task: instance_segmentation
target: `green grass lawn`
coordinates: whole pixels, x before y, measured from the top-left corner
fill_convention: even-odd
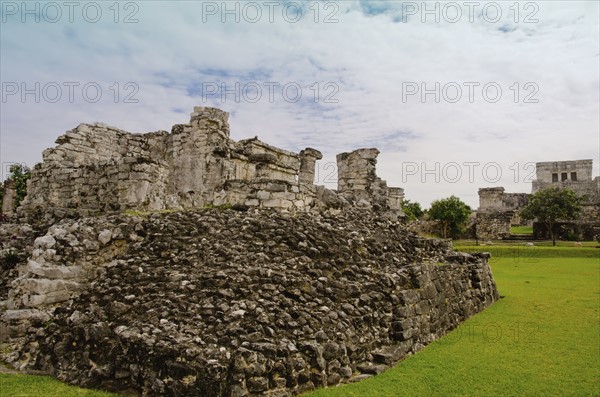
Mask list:
[[[472,246],[460,241],[454,248],[466,251],[490,251],[494,256],[491,261],[493,272],[502,298],[490,308],[467,321],[454,331],[380,375],[359,383],[318,390],[302,397],[339,397],[456,396],[600,396],[600,249],[593,248],[594,242],[579,248],[565,242],[556,247],[544,246],[526,247],[517,245],[487,246]],[[0,396],[61,396],[112,396],[109,394],[68,387],[50,378],[32,376],[0,374]]]
[[[359,383],[315,391],[302,397],[469,396],[600,396],[600,249],[563,247],[469,247],[468,251],[498,249],[514,249],[513,253],[491,259],[491,264],[502,298],[490,308],[467,321],[454,331],[382,374]],[[524,254],[523,248],[535,249]]]
[[[30,397],[34,396],[47,397],[110,397],[118,395],[105,392],[85,389],[69,386],[50,377],[44,376],[39,376],[15,374],[0,374],[0,397]]]
[[[511,226],[510,230],[511,234],[533,234],[533,226]]]

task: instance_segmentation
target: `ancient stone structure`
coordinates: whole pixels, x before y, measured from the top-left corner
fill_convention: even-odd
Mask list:
[[[165,131],[143,134],[133,134],[100,124],[82,124],[57,139],[57,147],[44,151],[44,161],[33,169],[29,192],[21,210],[26,214],[56,211],[63,217],[66,212],[87,215],[132,209],[139,210],[186,209],[225,205],[290,209],[303,211],[359,203],[402,214],[398,198],[402,193],[400,188],[390,188],[376,175],[375,167],[378,149],[363,149],[338,156],[338,164],[342,170],[339,195],[322,187],[314,187],[315,164],[323,155],[317,150],[308,148],[296,153],[274,147],[254,138],[236,142],[229,137],[228,113],[214,108],[195,107],[189,124],[174,125],[170,134]]]
[[[580,195],[593,196],[598,196],[600,189],[600,175],[592,179],[593,160],[587,158],[586,160],[546,162],[540,162],[536,163],[536,178],[532,183],[532,193],[536,193],[539,190],[549,187],[553,187],[568,188]]]
[[[560,224],[566,236],[567,232],[577,234],[586,239],[594,239],[593,227],[600,223],[600,176],[592,178],[593,160],[578,160],[574,161],[542,162],[536,163],[536,179],[532,181],[532,194],[549,187],[568,188],[584,198],[583,209],[580,219],[574,220],[566,220]],[[528,194],[516,193],[505,193],[502,187],[479,189],[480,204],[477,212],[476,223],[476,234],[479,239],[498,239],[510,237],[510,226],[523,224],[519,216],[519,210],[528,202]],[[547,238],[547,232],[544,226],[534,223],[534,238]]]
[[[12,348],[0,351],[0,356],[17,368],[42,370],[73,384],[151,396],[187,396],[226,397],[289,396],[308,390],[372,376],[455,328],[458,324],[499,299],[486,254],[453,253],[450,241],[424,239],[410,232],[399,218],[403,190],[389,187],[376,174],[377,149],[362,149],[338,155],[339,185],[336,191],[313,185],[316,161],[323,157],[319,151],[307,147],[298,154],[270,146],[256,138],[236,142],[230,139],[226,113],[213,108],[195,108],[189,124],[174,126],[171,133],[132,134],[100,124],[83,124],[57,139],[57,147],[44,151],[44,162],[33,169],[26,198],[12,223],[0,225],[0,251],[12,264],[2,263],[0,288],[0,338]]]
[[[209,397],[284,396],[377,374],[456,327],[459,323],[493,303],[498,295],[485,254],[454,253],[448,240],[426,240],[408,232],[403,224],[362,209],[352,209],[338,214],[296,213],[257,208],[246,212],[229,209],[206,209],[146,215],[114,215],[62,220],[35,240],[29,261],[18,268],[19,276],[13,283],[2,319],[5,336],[17,337],[25,335],[4,358],[19,368],[44,370],[65,381],[85,386],[157,396],[196,395]]]
[[[557,225],[558,234],[560,238],[572,238],[576,237],[588,240],[594,239],[596,232],[596,228],[600,226],[600,175],[592,179],[593,160],[587,158],[586,160],[547,162],[536,163],[536,179],[532,184],[532,194],[547,187],[558,187],[562,189],[568,188],[572,190],[584,199],[582,207],[582,213],[578,220],[564,220]],[[546,227],[536,222],[534,226],[534,237],[539,238],[550,238]]]
[[[2,214],[11,215],[14,211],[16,196],[16,185],[14,181],[7,181],[3,184],[0,183],[0,188],[3,189],[2,202]]]
[[[528,198],[528,194],[520,193],[505,193],[503,186],[502,187],[482,188],[478,190],[479,198],[479,206],[475,221],[475,231],[477,238],[484,239],[493,239],[506,238],[510,236],[510,227],[513,225],[520,225],[519,209],[527,203]]]

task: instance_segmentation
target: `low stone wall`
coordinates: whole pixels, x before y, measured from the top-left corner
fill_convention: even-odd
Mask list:
[[[12,337],[26,335],[6,358],[17,367],[49,371],[62,380],[85,386],[150,395],[255,396],[283,396],[376,374],[456,327],[459,323],[493,303],[499,297],[484,253],[473,255],[452,252],[449,241],[422,239],[408,232],[401,223],[392,222],[369,211],[345,212],[337,214],[297,214],[263,210],[241,211],[215,209],[192,212],[158,213],[145,216],[113,216],[61,221],[36,240],[29,262],[19,268],[20,276],[14,283],[2,321]]]
[[[600,229],[600,221],[587,221],[589,222],[581,221],[571,221],[567,222],[557,222],[555,225],[555,229],[557,233],[556,238],[560,240],[573,241],[591,241],[596,240],[596,237]],[[552,238],[547,228],[544,224],[537,222],[533,222],[533,238],[542,240],[546,239],[547,240]]]

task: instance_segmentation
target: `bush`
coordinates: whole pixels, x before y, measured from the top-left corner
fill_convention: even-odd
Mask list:
[[[440,222],[441,234],[442,238],[451,237],[457,237],[464,231],[471,213],[470,207],[456,196],[452,196],[448,198],[432,202],[431,207],[428,212],[429,217]]]
[[[421,207],[420,203],[416,202],[412,202],[409,200],[403,200],[402,204],[402,208],[406,216],[406,221],[414,221],[419,219],[425,214]]]
[[[15,211],[27,194],[27,182],[31,176],[31,170],[27,166],[20,164],[12,164],[9,169],[10,175],[4,183],[0,185],[0,207],[3,199],[4,192],[7,182],[14,182],[14,187],[16,190],[16,194],[14,206]]]
[[[16,250],[12,249],[8,249],[3,252],[0,259],[0,263],[3,270],[9,270],[13,268],[19,263],[20,259],[20,258]]]

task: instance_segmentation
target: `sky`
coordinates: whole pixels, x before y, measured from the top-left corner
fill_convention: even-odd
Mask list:
[[[600,175],[600,1],[495,1],[419,2],[350,1],[106,1],[41,2],[0,1],[0,80],[3,86],[0,107],[0,160],[3,180],[11,163],[23,163],[33,167],[60,135],[82,123],[102,122],[135,133],[168,130],[175,124],[188,122],[194,106],[213,106],[230,112],[231,138],[238,140],[256,136],[268,143],[294,152],[310,146],[323,152],[315,182],[336,188],[335,154],[366,147],[379,148],[378,175],[392,186],[404,187],[406,198],[427,208],[433,200],[455,195],[476,209],[479,187],[503,186],[507,192],[530,192],[536,162],[584,159],[594,159],[594,176]]]

